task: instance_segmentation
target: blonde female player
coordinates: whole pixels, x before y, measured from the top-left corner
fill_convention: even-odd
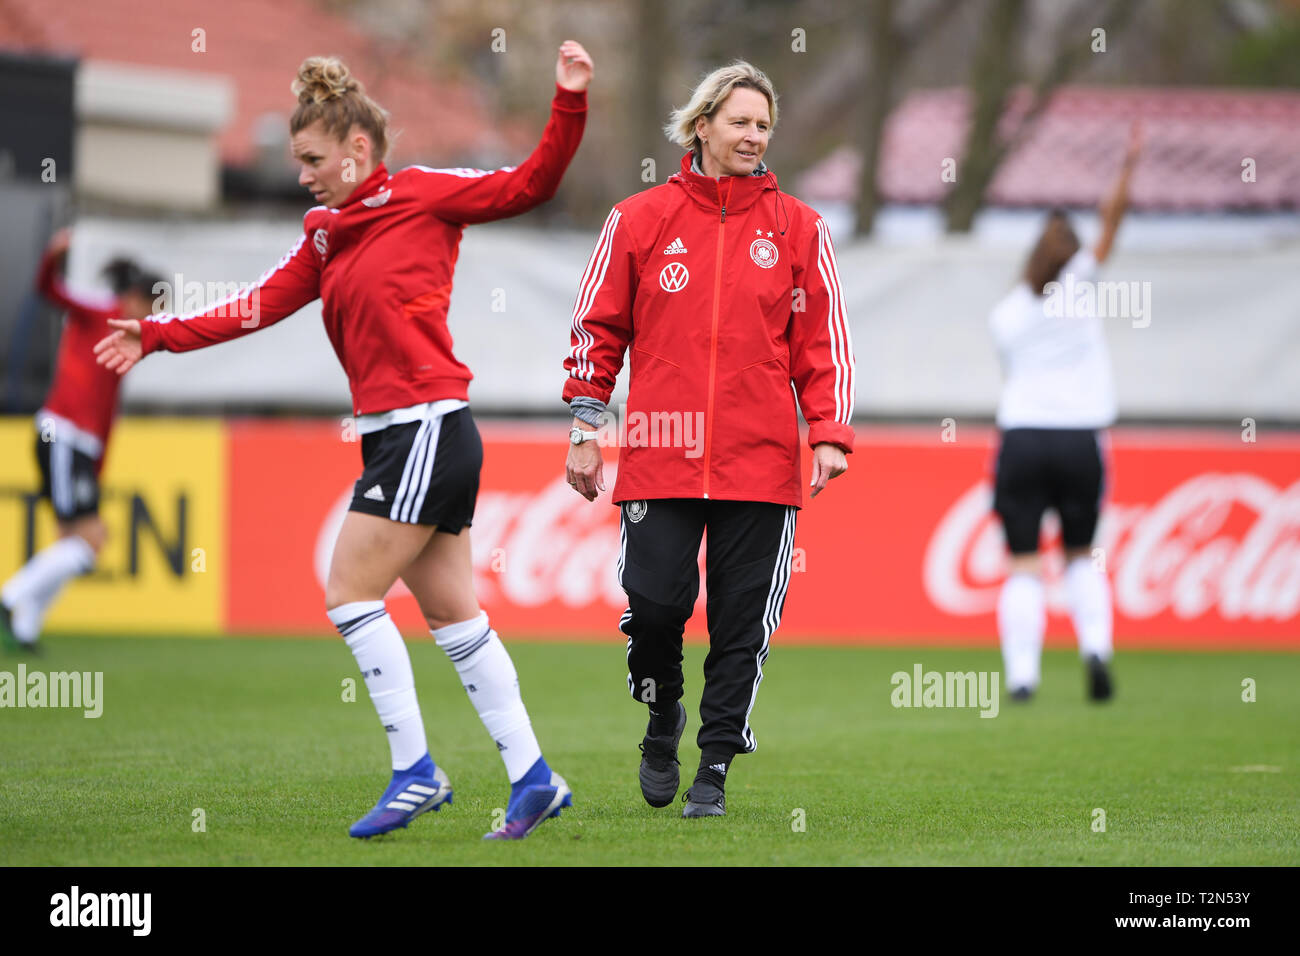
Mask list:
[[[325,594],[328,615],[353,652],[389,740],[394,775],[376,806],[349,829],[354,838],[386,833],[451,800],[453,788],[428,751],[408,653],[383,598],[400,576],[415,596],[438,645],[448,654],[505,763],[511,786],[505,825],[490,838],[520,839],[572,801],[569,786],[547,766],[533,732],[509,655],[477,603],[471,575],[470,523],[477,495],[482,446],[466,400],[471,371],[453,356],[446,320],[457,248],[465,225],[518,215],[551,198],[582,137],[593,62],[581,45],[568,40],[559,48],[551,116],[538,147],[521,166],[493,171],[409,167],[390,174],[384,164],[388,117],[338,59],[313,57],[303,62],[293,87],[299,103],[290,120],[293,154],[301,166],[299,181],[320,203],[305,214],[303,236],[243,297],[194,316],[156,315],[111,323],[119,330],[96,345],[100,363],[123,373],[150,352],[187,350],[218,343],[279,321],[319,296],[327,332],[349,379],[365,465],[335,547]]]

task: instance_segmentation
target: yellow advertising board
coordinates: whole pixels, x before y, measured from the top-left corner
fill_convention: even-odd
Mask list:
[[[69,583],[46,619],[44,632],[152,634],[221,634],[228,562],[226,537],[227,475],[225,425],[217,419],[122,419],[112,433],[101,483],[100,513],[109,534],[94,571]],[[37,432],[32,418],[0,418],[0,581],[6,580],[33,554],[57,539],[57,525],[48,499],[39,499],[40,475],[35,453]]]

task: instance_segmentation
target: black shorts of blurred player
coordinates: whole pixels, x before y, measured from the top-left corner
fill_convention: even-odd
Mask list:
[[[0,640],[8,650],[35,650],[46,615],[66,582],[91,570],[106,539],[106,529],[99,515],[100,489],[98,474],[102,447],[99,441],[68,422],[43,410],[37,417],[36,457],[41,479],[40,496],[51,501],[58,526],[58,540],[30,557],[0,590]]]
[[[57,520],[61,525],[74,523],[85,517],[99,515],[100,489],[97,471],[99,459],[73,443],[66,441],[48,440],[42,435],[38,435],[35,446],[38,465],[41,475],[41,496],[51,501]]]
[[[1092,544],[1099,516],[1105,473],[1098,432],[1090,429],[1052,429],[1014,428],[1003,432],[997,460],[994,507],[1002,521],[1012,556],[1038,555],[1042,515],[1050,507],[1058,513],[1067,557],[1087,556]]]

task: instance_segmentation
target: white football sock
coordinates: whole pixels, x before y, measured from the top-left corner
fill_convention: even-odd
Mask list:
[[[1046,622],[1044,586],[1039,576],[1028,573],[1013,573],[1005,581],[1000,593],[997,610],[998,624],[1004,660],[1005,686],[1009,689],[1026,688],[1035,689],[1040,681],[1041,653]]]
[[[44,616],[34,603],[26,603],[12,609],[11,626],[12,633],[16,639],[25,644],[32,644],[38,639],[43,624]]]
[[[512,784],[521,779],[542,754],[520,694],[517,672],[507,651],[495,631],[490,628],[486,612],[482,612],[478,617],[431,631],[437,643],[451,659],[482,722],[497,745]]]
[[[1080,556],[1068,564],[1065,575],[1067,599],[1078,640],[1081,657],[1098,656],[1104,661],[1110,661],[1113,652],[1112,639],[1113,618],[1109,578],[1088,558]]]
[[[55,542],[34,555],[0,590],[0,599],[15,613],[14,622],[15,637],[26,642],[34,641],[38,637],[41,624],[50,606],[69,579],[91,571],[95,562],[95,552],[85,540],[76,535],[71,535]]]
[[[346,603],[327,612],[353,653],[381,722],[387,733],[394,771],[408,769],[429,751],[414,685],[413,673],[407,648],[398,630],[386,611],[383,600]]]

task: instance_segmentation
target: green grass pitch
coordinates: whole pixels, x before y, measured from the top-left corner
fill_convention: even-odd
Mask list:
[[[980,718],[976,709],[894,709],[890,700],[895,670],[1000,670],[995,650],[773,648],[752,720],[760,748],[732,765],[725,819],[682,820],[680,804],[656,811],[642,802],[636,779],[645,709],[627,698],[623,644],[510,643],[528,706],[548,759],[573,787],[575,806],[520,843],[482,842],[508,792],[501,762],[443,654],[429,640],[412,643],[412,658],[433,756],[450,772],[455,803],[385,837],[360,842],[346,836],[349,824],[373,805],[389,775],[386,743],[350,655],[341,641],[53,637],[43,657],[0,657],[0,671],[103,671],[103,715],[92,720],[73,710],[0,708],[0,865],[559,865],[692,864],[1294,865],[1300,862],[1300,718],[1300,654],[1120,652],[1116,664],[1117,698],[1103,707],[1084,702],[1082,669],[1071,651],[1047,652],[1041,694],[1027,706],[1002,700],[997,718]],[[681,752],[685,789],[699,757],[694,745],[703,647],[687,646],[687,702],[690,717]],[[1256,702],[1242,702],[1242,679],[1256,680]],[[356,680],[357,701],[343,701],[344,678]],[[1094,831],[1097,808],[1105,810],[1105,832]],[[194,831],[199,808],[206,828]]]

